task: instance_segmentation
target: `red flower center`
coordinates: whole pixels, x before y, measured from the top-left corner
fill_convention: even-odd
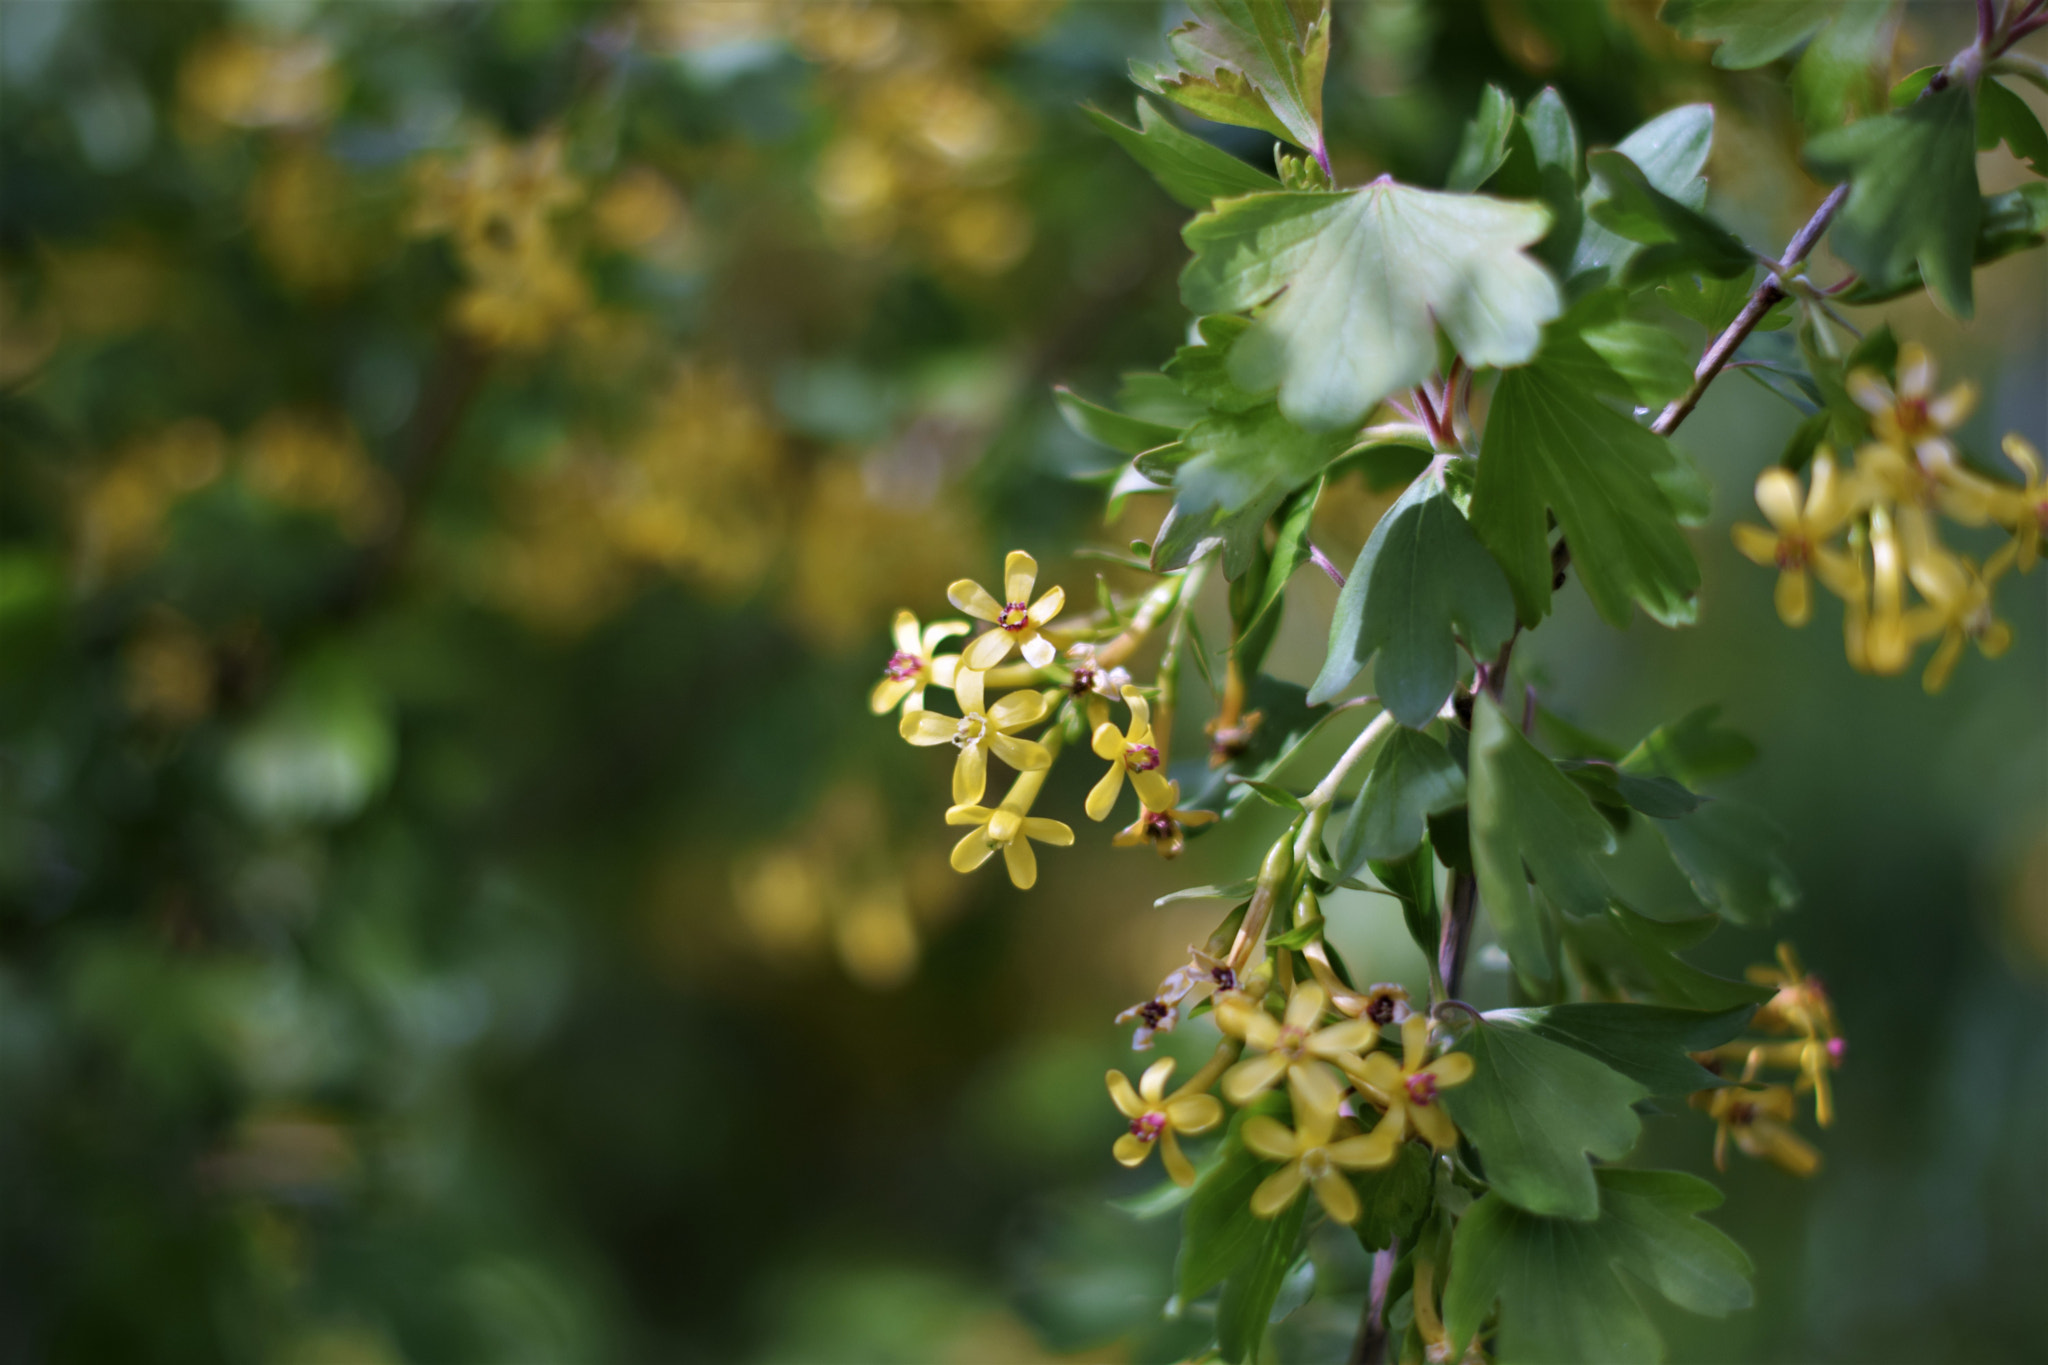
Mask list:
[[[1436,1077],[1427,1071],[1411,1074],[1405,1078],[1405,1087],[1411,1103],[1420,1106],[1428,1106],[1435,1101],[1438,1089]]]
[[[1779,538],[1776,555],[1776,566],[1784,571],[1803,569],[1811,559],[1812,546],[1805,536],[1786,535]]]
[[[1015,633],[1021,631],[1028,623],[1028,605],[1023,602],[1009,602],[998,617],[997,623],[1002,629]]]
[[[1092,692],[1097,688],[1098,672],[1093,666],[1081,665],[1074,668],[1068,690],[1072,694],[1078,696]]]
[[[1169,812],[1146,811],[1143,817],[1143,834],[1149,839],[1160,841],[1168,841],[1175,837],[1178,827]]]
[[[1156,1140],[1167,1125],[1167,1118],[1163,1111],[1153,1110],[1132,1121],[1129,1131],[1143,1142],[1151,1142]]]
[[[1124,759],[1127,768],[1133,772],[1147,772],[1155,770],[1162,764],[1158,748],[1150,745],[1126,744]]]
[[[914,678],[924,668],[924,659],[915,653],[899,650],[892,654],[885,668],[886,676],[890,679],[899,681]]]
[[[1929,429],[1930,425],[1927,402],[1923,397],[1900,398],[1896,406],[1895,417],[1903,434],[1911,437]]]

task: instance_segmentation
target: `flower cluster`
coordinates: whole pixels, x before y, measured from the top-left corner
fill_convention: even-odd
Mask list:
[[[1820,1168],[1821,1155],[1792,1128],[1799,1096],[1812,1093],[1816,1123],[1830,1127],[1834,1115],[1830,1073],[1841,1065],[1847,1049],[1821,981],[1803,970],[1790,944],[1779,944],[1776,964],[1753,966],[1747,975],[1756,984],[1775,987],[1775,994],[1758,1009],[1751,1021],[1753,1028],[1776,1037],[1736,1040],[1695,1057],[1715,1074],[1736,1073],[1739,1083],[1695,1093],[1691,1104],[1707,1112],[1717,1125],[1714,1155],[1717,1168],[1724,1169],[1730,1139],[1744,1152],[1804,1178]],[[1760,1081],[1766,1069],[1792,1073],[1786,1080]]]
[[[1000,597],[969,578],[952,582],[946,595],[957,609],[987,627],[953,653],[939,654],[944,643],[973,629],[966,620],[923,623],[906,609],[895,616],[891,653],[869,699],[876,715],[902,705],[898,732],[913,746],[956,748],[947,824],[971,827],[954,848],[952,865],[969,873],[1001,851],[1013,884],[1024,890],[1036,883],[1035,843],[1067,847],[1075,838],[1068,824],[1030,814],[1054,761],[1070,738],[1086,736],[1094,754],[1110,763],[1083,806],[1090,820],[1102,821],[1113,811],[1127,781],[1141,800],[1138,818],[1111,840],[1118,846],[1149,844],[1165,858],[1181,852],[1186,829],[1215,821],[1215,811],[1180,809],[1180,787],[1165,776],[1170,728],[1170,684],[1136,687],[1123,665],[1182,596],[1184,576],[1174,575],[1138,602],[1127,618],[1113,601],[1085,620],[1062,619],[1067,597],[1059,585],[1037,592],[1038,564],[1023,550],[1007,555]],[[991,756],[1017,774],[1004,798],[993,807],[984,805]],[[949,690],[957,714],[928,707],[928,696]],[[1126,725],[1111,719],[1114,701],[1129,711]],[[1024,684],[991,700],[992,686]],[[1052,722],[1036,739],[1024,734]]]
[[[1846,468],[1826,446],[1815,451],[1807,488],[1786,468],[1771,468],[1758,477],[1755,499],[1771,526],[1739,524],[1732,529],[1739,552],[1760,565],[1779,569],[1776,606],[1786,625],[1803,626],[1811,617],[1812,578],[1846,602],[1845,643],[1848,660],[1861,671],[1887,675],[1904,672],[1921,642],[1939,640],[1922,677],[1930,694],[1944,688],[1967,641],[1993,659],[2009,648],[2013,632],[1993,613],[1992,587],[2010,568],[2025,573],[2038,558],[2040,538],[2048,531],[2048,490],[2039,453],[2017,435],[2007,436],[2002,449],[2025,478],[2017,485],[1988,478],[1967,466],[1949,435],[1976,405],[1976,387],[1965,381],[1937,395],[1933,359],[1919,344],[1900,347],[1896,388],[1869,368],[1849,372],[1848,393],[1869,417],[1872,439]],[[1982,563],[1944,548],[1936,529],[1939,516],[1968,527],[1999,526],[2012,536]]]

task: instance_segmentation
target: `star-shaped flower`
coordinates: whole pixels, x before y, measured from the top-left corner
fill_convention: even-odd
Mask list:
[[[1013,884],[1020,890],[1029,890],[1035,883],[1037,868],[1031,840],[1063,847],[1075,842],[1072,829],[1060,821],[1026,815],[1011,804],[1018,788],[1014,788],[1001,807],[993,810],[976,805],[956,805],[946,812],[946,824],[978,826],[957,843],[951,855],[951,866],[960,873],[974,871],[1000,848]],[[1036,773],[1021,776],[1016,787],[1023,787]]]
[[[1185,845],[1184,829],[1210,824],[1220,818],[1215,812],[1178,809],[1179,783],[1170,781],[1166,783],[1168,794],[1161,808],[1154,809],[1149,806],[1141,810],[1140,818],[1111,838],[1114,846],[1127,848],[1149,843],[1161,857],[1170,859],[1179,856]]]
[[[1343,1172],[1381,1168],[1393,1160],[1399,1140],[1379,1133],[1338,1138],[1338,1106],[1304,1090],[1290,1079],[1294,1126],[1291,1130],[1269,1116],[1258,1114],[1246,1119],[1242,1131],[1245,1146],[1260,1157],[1285,1163],[1255,1189],[1249,1206],[1254,1216],[1272,1219],[1295,1202],[1305,1185],[1313,1188],[1319,1202],[1334,1221],[1352,1224],[1362,1211],[1356,1193]]]
[[[923,691],[928,684],[952,687],[959,656],[934,657],[939,643],[949,637],[965,633],[970,627],[963,621],[940,621],[920,630],[916,616],[905,609],[895,615],[892,631],[896,649],[885,666],[885,677],[875,685],[871,695],[871,712],[882,715],[902,701],[906,712],[923,710]]]
[[[1175,793],[1163,775],[1164,755],[1152,730],[1148,703],[1136,687],[1124,686],[1121,694],[1132,715],[1128,731],[1118,729],[1112,722],[1104,721],[1093,731],[1092,748],[1097,757],[1110,760],[1111,766],[1087,797],[1084,809],[1090,818],[1099,821],[1106,817],[1120,794],[1127,774],[1147,809],[1171,809]]]
[[[1977,404],[1977,387],[1964,380],[1939,396],[1933,394],[1936,366],[1932,355],[1918,343],[1908,342],[1899,347],[1896,392],[1875,370],[1857,369],[1846,375],[1846,385],[1853,400],[1872,417],[1872,432],[1879,442],[1914,457],[1922,469],[1930,471],[1957,464],[1957,451],[1946,434],[1962,424]]]
[[[1343,1090],[1324,1062],[1350,1068],[1364,1064],[1357,1054],[1377,1043],[1379,1027],[1369,1019],[1350,1019],[1318,1029],[1329,999],[1321,986],[1310,982],[1297,985],[1288,1000],[1283,1021],[1277,1021],[1264,1009],[1245,999],[1230,999],[1217,1006],[1217,1023],[1225,1033],[1243,1039],[1248,1050],[1261,1055],[1245,1057],[1222,1075],[1223,1096],[1234,1106],[1245,1107],[1285,1076],[1302,1091],[1334,1107]]]
[[[1809,1177],[1821,1166],[1821,1155],[1789,1126],[1795,1111],[1795,1097],[1786,1087],[1777,1085],[1761,1087],[1733,1086],[1698,1093],[1692,1103],[1706,1110],[1716,1123],[1714,1158],[1716,1169],[1726,1170],[1726,1150],[1730,1137],[1747,1156],[1768,1160],[1794,1176]]]
[[[1814,456],[1812,489],[1802,501],[1798,477],[1783,468],[1766,469],[1756,481],[1755,498],[1772,529],[1740,522],[1731,529],[1737,549],[1756,564],[1780,570],[1775,596],[1778,613],[1787,626],[1803,626],[1811,617],[1810,569],[1834,592],[1846,599],[1855,599],[1862,591],[1861,566],[1845,550],[1824,543],[1842,527],[1855,509],[1830,453],[1823,450]]]
[[[1177,1134],[1198,1135],[1215,1127],[1224,1117],[1223,1105],[1212,1095],[1202,1092],[1214,1077],[1208,1068],[1172,1095],[1165,1095],[1165,1085],[1176,1065],[1174,1058],[1163,1058],[1145,1069],[1135,1090],[1124,1074],[1113,1069],[1107,1073],[1108,1090],[1118,1110],[1130,1121],[1129,1131],[1115,1141],[1112,1154],[1125,1167],[1137,1167],[1158,1147],[1168,1176],[1180,1186],[1193,1184],[1195,1169],[1178,1147]]]
[[[1039,632],[1064,607],[1064,589],[1054,586],[1033,602],[1029,599],[1037,577],[1037,562],[1025,551],[1012,551],[1005,560],[1004,598],[999,601],[976,581],[961,579],[949,586],[948,599],[961,610],[996,627],[973,640],[963,652],[963,668],[985,671],[1001,662],[1016,647],[1026,662],[1036,669],[1051,665],[1057,654],[1053,643]]]
[[[1363,1058],[1362,1064],[1345,1068],[1363,1095],[1385,1111],[1372,1136],[1388,1133],[1393,1144],[1402,1141],[1412,1129],[1439,1151],[1456,1146],[1457,1128],[1439,1101],[1439,1092],[1467,1082],[1476,1068],[1470,1055],[1452,1052],[1429,1062],[1431,1023],[1427,1015],[1414,1015],[1402,1024],[1403,1062],[1397,1065],[1386,1052],[1375,1052]]]
[[[952,786],[955,805],[965,806],[979,801],[986,790],[987,755],[991,753],[1022,773],[1043,770],[1050,766],[1051,755],[1042,744],[1016,737],[1013,731],[1035,724],[1045,717],[1049,706],[1041,693],[1025,689],[1010,693],[986,708],[983,673],[963,666],[957,670],[953,686],[962,715],[958,718],[930,711],[905,709],[898,730],[910,744],[928,747],[952,742],[959,750]]]

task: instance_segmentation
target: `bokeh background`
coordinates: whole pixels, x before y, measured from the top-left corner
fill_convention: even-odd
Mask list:
[[[1175,1230],[1109,1206],[1148,1187],[1112,1165],[1103,1068],[1131,1060],[1112,1013],[1148,993],[1209,913],[1154,896],[1243,874],[1249,836],[1226,828],[1169,866],[1088,826],[1029,894],[945,867],[947,763],[866,713],[893,610],[943,611],[943,585],[1027,547],[1084,602],[1100,565],[1066,552],[1146,535],[1163,509],[1139,500],[1111,527],[1085,475],[1109,462],[1059,425],[1051,384],[1102,396],[1178,344],[1179,210],[1076,112],[1088,100],[1128,120],[1127,57],[1160,55],[1172,9],[1141,3],[13,3],[0,7],[0,1360],[997,1362],[1170,1359],[1183,1346],[1161,1325]],[[1573,592],[1525,651],[1548,706],[1617,741],[1711,700],[1763,748],[1738,790],[1784,822],[1806,901],[1781,927],[1834,990],[1851,1046],[1819,1179],[1738,1163],[1719,1219],[1757,1258],[1758,1307],[1728,1321],[1671,1320],[1685,1361],[2003,1361],[2039,1358],[2048,1237],[2048,573],[2005,586],[2018,643],[2000,663],[1967,658],[1946,695],[1849,671],[1833,617],[1787,632],[1725,533],[1796,414],[1730,375],[1680,435],[1717,483],[1698,628],[1605,630]],[[1434,181],[1485,84],[1559,87],[1596,145],[1675,102],[1717,101],[1716,206],[1760,245],[1779,243],[1820,196],[1797,168],[1800,109],[1770,75],[1719,73],[1632,0],[1378,0],[1340,5],[1327,97],[1340,175]],[[1968,329],[1911,300],[1883,313],[1987,391],[1964,443],[1988,458],[2006,429],[2048,444],[2048,276],[2038,251],[1991,268]],[[1321,1294],[1278,1334],[1283,1360],[1336,1359],[1356,1323],[1362,1259],[1324,1238]],[[1374,978],[1420,970],[1386,913],[1361,896],[1330,911]],[[1329,585],[1303,575],[1271,666],[1304,681],[1318,666]],[[1898,73],[1953,51],[1969,5],[1909,9]],[[1347,563],[1381,502],[1356,485],[1332,491],[1317,539]],[[1705,1170],[1711,1130],[1681,1116],[1651,1122],[1645,1161]],[[1723,933],[1706,956],[1724,970],[1769,957],[1775,935]],[[1077,824],[1084,775],[1067,765],[1043,804]],[[2003,150],[1983,158],[1987,190],[2019,180]],[[1256,161],[1261,137],[1203,130]]]

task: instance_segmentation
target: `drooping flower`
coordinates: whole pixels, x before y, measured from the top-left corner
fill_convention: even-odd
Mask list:
[[[1057,657],[1053,643],[1039,632],[1064,606],[1064,590],[1055,585],[1033,602],[1029,599],[1037,578],[1037,562],[1025,551],[1012,551],[1005,560],[1005,597],[999,601],[976,581],[956,580],[948,589],[948,599],[960,610],[995,627],[976,638],[963,652],[963,668],[985,671],[1001,662],[1016,647],[1026,662],[1035,668],[1045,668]]]
[[[1120,794],[1127,774],[1147,809],[1171,809],[1175,793],[1163,775],[1164,756],[1151,727],[1149,705],[1137,688],[1125,685],[1121,694],[1131,713],[1129,730],[1121,730],[1106,720],[1094,729],[1091,745],[1096,756],[1110,761],[1110,768],[1090,792],[1084,808],[1090,818],[1099,821],[1106,817]]]
[[[1212,991],[1221,999],[1238,991],[1238,978],[1233,968],[1225,961],[1199,949],[1190,947],[1190,962],[1168,973],[1155,996],[1119,1012],[1112,1021],[1120,1024],[1136,1021],[1132,1045],[1135,1050],[1149,1050],[1155,1034],[1174,1030],[1184,1013]]]
[[[1941,692],[1948,682],[1965,641],[1973,641],[1986,659],[1997,659],[2012,645],[2011,627],[1992,613],[1992,586],[2014,559],[2017,548],[2010,543],[1995,552],[1982,571],[1968,556],[1955,556],[1930,543],[1919,552],[1908,556],[1909,577],[1928,605],[1912,612],[1907,634],[1916,639],[1940,635],[1940,640],[1923,675],[1923,688],[1930,694]]]
[[[1358,1054],[1376,1044],[1379,1026],[1369,1019],[1351,1019],[1318,1029],[1329,999],[1321,986],[1308,982],[1297,985],[1288,999],[1283,1021],[1277,1021],[1264,1009],[1248,1001],[1231,999],[1217,1006],[1217,1023],[1227,1034],[1244,1040],[1247,1049],[1258,1054],[1239,1061],[1222,1075],[1222,1093],[1231,1104],[1242,1108],[1284,1077],[1319,1103],[1335,1104],[1343,1089],[1324,1062],[1350,1069],[1364,1064]]]
[[[1716,1169],[1726,1170],[1726,1150],[1730,1137],[1747,1156],[1770,1161],[1794,1176],[1807,1177],[1817,1172],[1822,1160],[1818,1151],[1789,1126],[1796,1110],[1794,1094],[1782,1085],[1760,1087],[1734,1086],[1701,1092],[1693,1097],[1693,1104],[1706,1110],[1716,1123],[1714,1158]]]
[[[1254,1216],[1271,1219],[1293,1204],[1305,1186],[1312,1187],[1319,1202],[1333,1220],[1350,1225],[1361,1213],[1358,1196],[1343,1172],[1375,1169],[1387,1165],[1396,1153],[1399,1139],[1376,1130],[1373,1134],[1337,1137],[1339,1114],[1334,1097],[1327,1103],[1289,1078],[1294,1124],[1292,1130],[1262,1113],[1246,1119],[1242,1132],[1246,1147],[1262,1158],[1285,1163],[1255,1189],[1249,1206]]]
[[[1131,683],[1131,675],[1125,668],[1104,663],[1100,657],[1100,646],[1084,641],[1069,647],[1065,656],[1070,672],[1067,693],[1084,707],[1092,728],[1107,720],[1110,702],[1120,697],[1123,688]]]
[[[1860,368],[1847,374],[1846,385],[1853,400],[1871,416],[1873,433],[1878,441],[1916,459],[1922,469],[1930,472],[1957,464],[1957,451],[1946,434],[1962,424],[1974,409],[1978,396],[1976,384],[1964,380],[1938,396],[1933,394],[1936,366],[1932,355],[1918,343],[1908,342],[1899,347],[1896,392],[1876,371]]]
[[[1108,1090],[1118,1110],[1130,1121],[1129,1131],[1117,1138],[1112,1153],[1123,1166],[1137,1168],[1157,1146],[1169,1177],[1181,1186],[1191,1185],[1196,1177],[1193,1167],[1176,1142],[1179,1134],[1196,1135],[1209,1131],[1223,1120],[1224,1108],[1214,1095],[1204,1093],[1216,1073],[1207,1067],[1170,1096],[1164,1088],[1177,1062],[1171,1057],[1159,1060],[1145,1070],[1135,1090],[1124,1074],[1113,1069],[1107,1073]]]
[[[1021,773],[1001,804],[993,810],[977,805],[955,805],[946,812],[947,824],[977,826],[957,842],[951,856],[951,866],[962,873],[974,871],[1000,848],[1013,884],[1022,891],[1036,884],[1036,859],[1030,840],[1063,847],[1074,843],[1072,828],[1059,821],[1030,816],[1028,812],[1044,780],[1048,768],[1042,767]]]
[[[2024,473],[2025,481],[2021,488],[2002,488],[1989,511],[1989,517],[2013,532],[2016,547],[2015,566],[2021,574],[2027,573],[2038,559],[2041,539],[2048,536],[2048,486],[2040,453],[2017,433],[2007,434],[2002,444],[2003,453]]]
[[[1476,1067],[1470,1055],[1451,1052],[1429,1062],[1431,1023],[1427,1015],[1411,1015],[1402,1025],[1403,1061],[1397,1065],[1386,1052],[1372,1052],[1358,1066],[1345,1068],[1363,1095],[1385,1111],[1372,1135],[1389,1134],[1389,1143],[1399,1143],[1413,1130],[1440,1151],[1456,1146],[1458,1130],[1438,1099],[1441,1091],[1468,1082]]]
[[[931,746],[952,742],[959,750],[951,790],[957,807],[979,802],[986,789],[987,756],[990,752],[1024,774],[1049,767],[1052,755],[1042,744],[1020,738],[1012,732],[1043,720],[1048,708],[1043,694],[1028,689],[1010,693],[986,708],[983,673],[963,666],[957,669],[953,686],[962,714],[959,718],[925,710],[905,710],[899,723],[899,732],[912,745]]]
[[[1884,676],[1899,673],[1910,663],[1916,641],[1905,615],[1905,561],[1890,510],[1880,504],[1870,509],[1868,540],[1871,570],[1867,593],[1849,601],[1844,620],[1845,652],[1852,668]]]
[[[1798,479],[1790,471],[1775,467],[1764,471],[1756,481],[1754,497],[1773,529],[1740,522],[1731,529],[1738,551],[1759,565],[1780,569],[1774,600],[1781,619],[1791,627],[1804,626],[1812,614],[1809,569],[1839,596],[1852,601],[1862,593],[1862,569],[1848,552],[1824,543],[1843,526],[1855,508],[1830,452],[1823,450],[1814,457],[1812,487],[1802,503]]]
[[[1184,829],[1212,823],[1220,817],[1215,812],[1178,809],[1179,783],[1170,781],[1165,784],[1169,793],[1161,809],[1154,809],[1149,806],[1142,810],[1139,818],[1112,838],[1113,846],[1127,848],[1149,843],[1161,857],[1170,859],[1179,856],[1185,845]]]
[[[939,621],[920,630],[916,616],[904,609],[893,618],[893,639],[897,648],[885,666],[885,675],[871,692],[871,711],[879,716],[903,701],[905,713],[923,710],[923,695],[926,685],[952,686],[959,656],[935,657],[937,645],[951,636],[963,634],[970,628],[964,621]]]

